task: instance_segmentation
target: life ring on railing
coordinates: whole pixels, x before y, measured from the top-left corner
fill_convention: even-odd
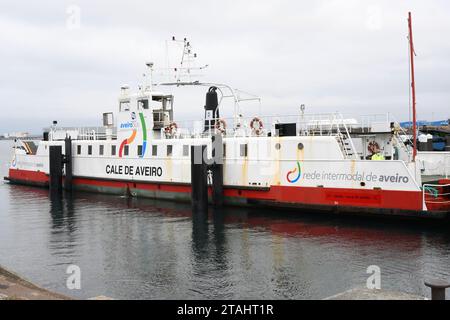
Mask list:
[[[253,130],[256,135],[260,135],[262,133],[263,127],[263,123],[261,119],[257,117],[254,117],[250,123],[250,126],[252,130]]]
[[[215,129],[221,133],[224,133],[226,130],[226,121],[224,119],[221,119],[217,120],[214,127],[215,127]]]
[[[178,129],[178,125],[174,122],[173,122],[164,128],[165,133],[170,136],[174,136],[176,133]]]

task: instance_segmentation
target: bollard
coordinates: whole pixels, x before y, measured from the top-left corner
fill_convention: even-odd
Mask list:
[[[445,294],[446,288],[450,288],[450,282],[444,280],[436,279],[429,279],[424,282],[425,286],[429,287],[431,288],[431,292],[432,300],[443,300],[447,299]]]

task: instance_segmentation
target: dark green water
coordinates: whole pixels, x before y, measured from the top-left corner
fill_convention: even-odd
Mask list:
[[[141,199],[130,199],[112,196],[81,193],[55,200],[50,200],[47,190],[0,183],[0,264],[44,287],[73,297],[86,298],[103,295],[119,299],[202,299],[320,299],[356,287],[364,287],[369,275],[365,272],[369,265],[378,265],[381,269],[381,285],[383,289],[398,290],[430,296],[423,284],[424,276],[450,277],[450,229],[406,225],[398,223],[312,216],[296,213],[228,208],[222,212],[210,212],[208,217],[192,215],[189,204],[185,205]],[[81,290],[69,290],[66,286],[66,269],[71,263],[81,267]],[[2,177],[7,174],[11,143],[0,140],[0,172]]]

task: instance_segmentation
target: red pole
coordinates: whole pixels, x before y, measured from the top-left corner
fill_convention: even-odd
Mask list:
[[[415,55],[413,41],[412,25],[411,12],[409,12],[408,15],[409,36],[410,48],[411,73],[412,100],[413,125],[413,160],[414,162],[416,157],[417,151],[417,144],[416,129],[417,131],[416,124],[416,97],[415,86],[414,63],[414,53]]]

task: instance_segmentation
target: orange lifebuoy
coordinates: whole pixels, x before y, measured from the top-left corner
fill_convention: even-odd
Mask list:
[[[224,119],[220,119],[216,121],[215,125],[215,129],[221,133],[224,133],[226,130],[226,123]]]
[[[252,130],[253,130],[256,135],[260,135],[262,132],[263,127],[263,123],[261,119],[257,117],[254,117],[250,123],[250,126]]]

